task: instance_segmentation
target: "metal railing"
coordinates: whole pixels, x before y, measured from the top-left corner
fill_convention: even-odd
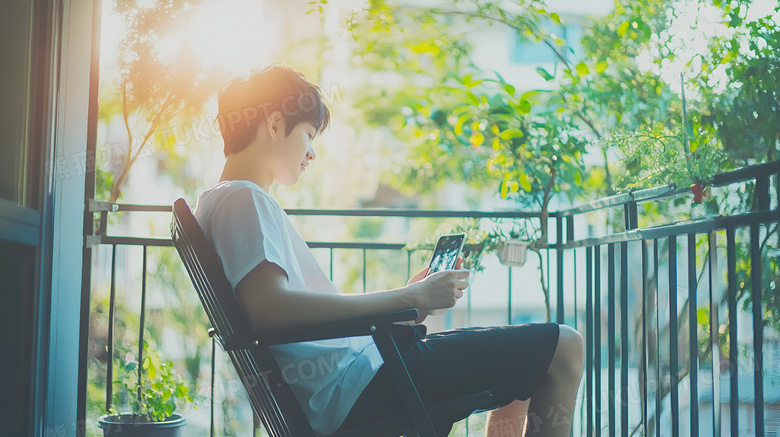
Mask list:
[[[578,433],[590,436],[628,436],[641,430],[643,435],[699,435],[703,421],[710,421],[714,435],[720,435],[722,420],[720,406],[720,338],[721,288],[727,294],[729,368],[738,369],[738,291],[736,273],[738,236],[746,229],[749,233],[750,260],[762,259],[761,228],[780,223],[780,210],[770,208],[773,199],[769,188],[774,188],[774,199],[778,198],[779,161],[715,175],[710,184],[713,188],[754,180],[753,210],[726,216],[718,216],[640,229],[638,204],[679,198],[691,192],[667,186],[613,196],[549,215],[556,239],[547,246],[547,271],[554,270],[556,322],[564,323],[567,311],[567,293],[572,295],[573,325],[585,335],[586,362]],[[114,341],[115,267],[117,246],[139,246],[143,249],[140,324],[138,356],[142,360],[146,295],[147,247],[172,246],[168,238],[139,238],[107,235],[109,212],[171,212],[170,206],[127,205],[87,200],[88,211],[100,214],[96,234],[84,237],[87,246],[106,245],[112,248],[108,335],[108,367],[106,379],[106,410],[112,401],[111,367]],[[752,291],[753,406],[756,437],[765,435],[763,361],[762,267],[760,262],[751,262]],[[288,215],[315,215],[379,217],[541,218],[537,212],[426,211],[398,209],[318,210],[308,209],[289,209]],[[698,288],[703,281],[707,285],[708,342],[710,348],[712,413],[708,419],[700,415],[700,369]],[[624,230],[599,237],[576,239],[575,224],[594,212],[611,208],[622,208]],[[402,250],[404,243],[308,242],[311,248],[330,248],[330,275],[333,279],[333,249],[361,250],[363,254],[363,289],[366,285],[366,250]],[[739,379],[730,374],[729,420],[731,436],[739,435]],[[696,244],[706,238],[706,282],[698,271]],[[688,283],[688,314],[679,312],[677,288],[680,283]],[[639,412],[632,411],[629,376],[634,374],[640,394]],[[509,268],[508,319],[512,321],[511,272]],[[726,282],[722,284],[719,268],[725,248]],[[680,357],[680,333],[687,332],[687,346]],[[680,399],[682,381],[687,380],[688,399]],[[682,427],[681,411],[688,407],[688,427]],[[641,292],[630,290],[629,281],[640,282]],[[678,263],[687,266],[687,277],[678,274]],[[581,326],[577,315],[584,306],[585,326]],[[212,343],[212,401],[214,378],[214,352]],[[407,252],[407,278],[410,274],[411,261]],[[671,419],[662,431],[664,414]],[[679,244],[685,245],[685,253],[679,257]],[[580,287],[584,277],[584,305]],[[585,265],[577,262],[584,251]],[[632,349],[639,358],[628,356]],[[628,329],[633,317],[634,331]],[[669,346],[660,344],[667,337]],[[606,305],[606,320],[601,316]],[[213,435],[213,401],[211,426]]]
[[[738,349],[737,264],[737,234],[743,229],[749,230],[750,276],[752,295],[752,334],[753,416],[756,436],[764,436],[766,431],[764,396],[763,335],[761,226],[774,226],[772,233],[776,232],[780,216],[777,205],[771,210],[770,186],[774,187],[774,200],[778,200],[778,177],[780,162],[773,162],[713,176],[710,186],[719,187],[752,180],[754,184],[752,210],[726,217],[718,216],[642,229],[638,227],[638,203],[671,198],[690,191],[671,188],[652,189],[603,199],[557,214],[559,239],[566,220],[566,238],[556,245],[558,273],[557,288],[559,303],[571,285],[563,282],[563,254],[568,251],[584,251],[586,260],[586,355],[585,386],[586,436],[628,436],[641,429],[641,435],[700,435],[704,420],[712,421],[707,435],[721,435],[722,427],[720,382],[725,379],[721,373],[719,325],[721,278],[718,251],[725,243],[729,365],[729,435],[739,436],[739,379],[734,371],[740,368]],[[699,351],[697,293],[701,282],[697,267],[696,239],[706,235],[707,311],[709,316],[708,342],[711,355],[710,393],[700,392],[701,355]],[[574,239],[574,216],[608,207],[623,207],[625,231],[596,238]],[[641,396],[638,420],[630,420],[629,373],[636,364],[639,375],[637,383]],[[687,281],[688,314],[680,314],[678,307],[678,285]],[[630,290],[628,282],[636,275],[641,283],[640,304],[635,308],[629,307],[636,290]],[[713,406],[709,419],[700,415],[699,395],[711,396]],[[666,290],[660,290],[659,269],[666,245]],[[687,357],[680,357],[680,333],[688,332]],[[607,309],[607,335],[604,339],[602,316],[605,292]],[[688,428],[681,427],[681,406],[688,408]],[[669,331],[668,351],[660,347],[664,331]],[[628,329],[633,310],[638,310],[634,332]],[[662,424],[663,412],[667,399],[670,422]],[[607,391],[603,390],[602,367],[606,364]],[[678,274],[678,264],[687,265],[687,276]],[[638,363],[631,363],[630,350],[638,351]],[[680,397],[681,388],[688,391],[687,405]],[[666,305],[662,305],[659,292],[667,292]],[[558,305],[558,321],[562,321],[564,306]],[[601,363],[603,349],[607,351],[607,363]],[[678,243],[684,246],[685,252],[679,257]],[[687,327],[677,324],[687,316]],[[575,267],[574,278],[582,275]],[[668,326],[661,326],[664,318],[668,319]],[[606,263],[606,276],[601,263]]]

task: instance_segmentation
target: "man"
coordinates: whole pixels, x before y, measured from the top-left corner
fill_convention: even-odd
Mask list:
[[[221,257],[227,277],[256,329],[267,330],[416,308],[420,313],[419,324],[433,310],[451,308],[463,295],[469,274],[459,257],[455,269],[426,275],[427,269],[416,274],[404,287],[361,294],[342,294],[327,277],[279,204],[268,193],[273,182],[293,186],[317,155],[311,141],[328,126],[330,115],[318,88],[301,74],[283,66],[273,65],[254,71],[248,78],[231,80],[219,93],[219,120],[227,159],[219,183],[199,196],[195,217]],[[582,339],[574,329],[556,324],[533,324],[515,326],[456,330],[424,336],[424,325],[397,325],[406,362],[424,401],[434,403],[442,399],[490,390],[494,395],[486,436],[520,436],[525,430],[547,436],[568,436],[582,367]],[[274,346],[271,351],[316,434],[325,435],[346,427],[353,427],[401,411],[403,407],[370,336]],[[439,435],[446,436],[460,416],[454,415],[435,424]],[[326,363],[327,372],[312,368],[311,363]]]

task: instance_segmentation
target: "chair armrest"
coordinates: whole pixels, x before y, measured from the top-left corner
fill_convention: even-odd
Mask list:
[[[372,335],[377,330],[396,322],[409,321],[418,319],[418,313],[416,309],[395,312],[361,317],[338,321],[307,325],[288,329],[262,332],[257,331],[246,334],[236,334],[224,341],[224,350],[231,350],[244,349],[261,344],[266,346],[291,343],[348,337]]]

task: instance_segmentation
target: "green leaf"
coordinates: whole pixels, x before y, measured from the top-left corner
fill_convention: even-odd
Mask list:
[[[515,94],[516,90],[515,87],[510,84],[506,83],[502,85],[503,86],[506,93],[511,96]]]
[[[709,311],[706,307],[704,308],[697,308],[696,313],[697,323],[706,327],[708,327],[709,323]]]
[[[587,66],[584,62],[580,62],[576,67],[577,74],[580,76],[585,76],[587,75],[589,71]]]
[[[550,17],[552,20],[554,22],[559,25],[561,25],[561,21],[560,16],[556,13],[550,13]]]
[[[472,115],[467,113],[460,116],[457,121],[453,129],[453,130],[456,135],[460,135],[463,134],[463,128],[462,130],[463,125],[471,116]]]
[[[479,100],[474,93],[469,90],[466,91],[467,98],[469,102],[470,103],[475,106],[478,106],[480,102],[479,101]]]
[[[137,368],[138,364],[137,362],[129,362],[131,363],[127,363],[124,368],[126,372],[131,372],[135,370]]]
[[[500,189],[500,194],[501,198],[506,198],[508,193],[508,188],[507,184],[509,176],[508,172],[507,174],[504,175],[504,179],[502,182]]]
[[[473,146],[479,146],[483,144],[484,140],[484,135],[481,133],[477,133],[473,135],[472,136],[470,140]]]
[[[148,374],[148,379],[152,380],[156,378],[157,374],[157,368],[153,365],[149,365],[147,370]]]
[[[629,21],[624,21],[617,29],[617,33],[621,38],[625,35],[628,30],[630,24]]]
[[[532,186],[530,182],[530,180],[528,176],[525,172],[521,172],[519,176],[519,183],[522,188],[527,192],[531,192],[532,190]]]
[[[507,129],[503,131],[502,131],[500,135],[500,138],[504,140],[508,140],[514,138],[522,137],[524,135],[522,131],[518,129]]]
[[[608,63],[607,61],[601,61],[597,63],[596,68],[597,73],[600,74],[604,72],[607,68],[609,64]]]
[[[730,20],[728,24],[728,27],[734,28],[739,26],[741,25],[743,20],[742,19],[738,14],[738,12],[731,12],[733,13],[729,13]]]
[[[539,68],[536,68],[537,73],[547,81],[551,81],[554,77],[542,67],[537,67]]]
[[[518,112],[522,114],[526,114],[530,113],[531,107],[531,105],[529,101],[525,99],[521,99],[518,104],[517,107]]]

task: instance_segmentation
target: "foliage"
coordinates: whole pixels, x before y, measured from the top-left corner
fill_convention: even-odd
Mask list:
[[[713,175],[723,169],[727,160],[725,152],[709,146],[700,147],[696,152],[685,153],[680,136],[674,135],[662,123],[658,123],[648,130],[631,133],[616,133],[610,139],[626,153],[625,165],[630,168],[636,168],[638,172],[628,172],[616,179],[617,185],[629,190],[655,186],[672,185],[682,188],[693,183],[708,185]],[[639,179],[636,174],[642,174]]]
[[[476,3],[477,11],[469,14],[455,9],[429,11],[396,8],[374,1],[362,20],[350,22],[352,33],[356,40],[361,66],[376,70],[393,68],[403,77],[408,73],[414,77],[389,90],[381,89],[379,98],[372,92],[364,101],[380,102],[369,106],[368,122],[385,123],[389,118],[397,135],[411,144],[411,160],[404,165],[399,177],[388,173],[389,179],[419,192],[434,191],[446,180],[463,181],[480,190],[491,184],[502,198],[513,198],[520,206],[540,209],[545,217],[552,197],[558,193],[565,193],[571,200],[579,194],[583,176],[586,140],[563,107],[564,102],[555,94],[535,91],[520,93],[497,72],[487,76],[464,57],[470,47],[444,23],[449,16],[465,14],[470,19],[497,14],[509,19],[502,9],[491,3]],[[538,4],[529,2],[529,15],[512,16],[518,26],[524,26],[537,38],[545,37],[538,23],[546,10]],[[541,219],[540,245],[546,241],[546,218]],[[401,33],[395,26],[401,26],[415,30]],[[389,113],[400,108],[393,118]]]
[[[120,385],[120,389],[115,395],[115,402],[127,395],[131,410],[143,421],[150,422],[156,422],[163,421],[170,417],[177,409],[176,400],[190,403],[194,403],[193,397],[189,394],[189,390],[182,377],[176,373],[172,361],[163,359],[158,352],[150,347],[148,342],[144,341],[143,349],[144,353],[143,362],[140,367],[138,362],[134,361],[126,362],[121,358],[117,358],[119,370],[119,374],[115,383]],[[111,414],[120,414],[115,404],[111,409]],[[193,404],[193,408],[197,408],[197,404]]]
[[[401,7],[391,2],[371,2],[365,14],[349,23],[356,42],[357,66],[373,71],[394,70],[403,76],[413,73],[413,80],[404,80],[370,91],[369,123],[385,124],[388,120],[398,136],[413,145],[404,178],[396,181],[431,191],[441,185],[441,179],[476,181],[475,187],[496,184],[502,197],[517,189],[521,207],[536,203],[550,169],[523,161],[523,166],[492,168],[498,154],[498,159],[513,164],[513,146],[493,143],[491,116],[498,111],[522,126],[526,113],[536,117],[537,124],[550,127],[550,134],[534,151],[551,149],[550,139],[556,142],[574,135],[578,140],[570,150],[561,150],[577,163],[577,153],[600,152],[604,161],[601,175],[579,168],[569,181],[581,187],[583,175],[603,184],[588,187],[597,197],[617,191],[674,183],[683,186],[706,181],[713,173],[755,162],[775,159],[780,111],[778,88],[778,21],[770,15],[748,19],[751,2],[741,1],[706,3],[693,0],[644,0],[636,2],[618,2],[613,12],[603,18],[590,20],[584,30],[581,53],[573,53],[572,45],[549,30],[566,23],[539,1],[518,1],[511,4],[483,1],[446,3],[436,8]],[[536,94],[537,99],[523,98],[528,92],[497,103],[495,90],[478,93],[474,89],[490,76],[473,65],[467,37],[458,18],[465,18],[468,27],[503,25],[528,38],[547,45],[557,60],[552,71],[545,65],[536,69],[553,91]],[[689,95],[685,109],[676,88],[676,79],[663,71],[683,69],[685,88]],[[689,34],[711,45],[710,53],[692,54],[684,47]],[[689,25],[687,13],[696,9],[721,18],[712,24],[702,18]],[[495,72],[497,88],[512,96],[519,85],[506,83]],[[473,176],[464,178],[458,171],[475,169]],[[609,162],[612,152],[618,152],[619,161]],[[500,124],[497,135],[510,136]],[[613,181],[614,172],[626,174]],[[488,154],[490,146],[500,153]],[[563,188],[558,191],[579,195]]]
[[[156,1],[152,5],[136,0],[125,0],[116,3],[115,10],[126,29],[117,48],[116,61],[119,76],[103,86],[111,91],[103,91],[100,114],[101,120],[108,121],[115,115],[121,115],[127,135],[127,151],[111,184],[109,201],[115,202],[119,197],[133,165],[140,157],[151,155],[151,151],[145,147],[157,142],[164,146],[164,140],[158,134],[162,128],[180,116],[186,118],[199,115],[206,101],[226,79],[226,72],[205,68],[198,60],[194,51],[184,42],[188,40],[188,21],[201,1],[195,0]],[[164,50],[163,41],[179,40],[178,50]],[[172,153],[175,149],[168,147],[167,152]]]
[[[170,247],[156,247],[148,249],[148,255],[152,261],[148,275],[148,288],[164,290],[163,295],[166,303],[164,313],[153,309],[147,309],[147,319],[156,324],[156,330],[161,332],[163,327],[174,329],[180,336],[180,345],[184,351],[184,363],[191,389],[194,389],[200,372],[201,362],[204,358],[203,345],[209,344],[208,331],[208,318],[187,274],[176,250]],[[158,335],[152,338],[162,338]]]
[[[149,349],[150,345],[161,344],[163,329],[169,329],[176,333],[179,347],[183,349],[184,359],[175,362],[175,367],[185,373],[174,374],[172,362],[158,357],[164,350],[151,347],[151,352],[143,352],[144,356],[151,357],[157,379],[170,370],[167,379],[169,390],[180,390],[173,395],[179,408],[190,404],[187,397],[177,397],[181,392],[194,393],[198,386],[203,359],[207,359],[203,347],[208,344],[206,318],[202,308],[174,248],[168,247],[148,247],[147,252],[147,299],[144,332],[144,348]],[[146,380],[147,370],[137,368],[138,339],[140,324],[138,308],[131,304],[140,292],[140,278],[127,281],[118,281],[114,309],[114,342],[113,359],[109,360],[107,352],[108,333],[109,294],[108,283],[93,282],[90,316],[90,335],[87,402],[89,415],[93,418],[106,413],[105,396],[106,373],[109,362],[113,361],[114,383],[119,385],[119,389],[115,388],[112,402],[115,410],[123,411],[129,406],[134,412],[145,407],[137,400],[138,370],[143,370]],[[135,254],[140,256],[142,252],[126,248],[117,250],[117,255],[126,259]],[[162,399],[150,400],[152,407],[165,409]],[[144,390],[155,389],[153,380],[147,384]],[[128,385],[135,387],[135,391],[126,389]],[[160,370],[163,364],[168,370]],[[182,384],[184,389],[177,389]]]

